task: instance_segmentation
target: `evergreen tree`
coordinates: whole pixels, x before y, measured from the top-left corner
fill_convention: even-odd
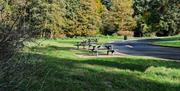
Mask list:
[[[53,1],[37,0],[31,0],[31,5],[29,7],[29,11],[31,15],[29,15],[31,18],[31,25],[32,25],[31,27],[35,30],[39,31],[38,35],[42,35],[40,36],[43,37],[53,38],[53,34],[54,35],[57,33],[61,33],[63,32],[62,29],[64,25],[64,18],[65,14],[63,13],[65,13],[64,6],[63,2],[59,1]]]
[[[135,17],[136,15],[137,23],[140,25],[138,26],[142,26],[141,31],[145,34],[150,34],[155,33],[160,36],[164,36],[177,34],[178,30],[179,22],[178,22],[180,17],[179,16],[179,7],[180,1],[178,0],[134,0],[134,4],[133,7],[135,12],[134,13]],[[144,28],[144,25],[148,27],[146,28]]]
[[[68,12],[66,16],[67,24],[66,31],[65,29],[67,36],[73,37],[74,36],[93,36],[97,34],[95,33],[97,33],[99,29],[98,29],[100,21],[100,19],[98,13],[98,7],[94,6],[98,3],[94,0],[89,0],[83,1],[85,0],[81,0],[77,1],[76,0],[72,1],[69,1],[70,4],[73,4],[70,6],[67,6],[67,12]],[[73,6],[73,8],[71,7],[72,6]]]

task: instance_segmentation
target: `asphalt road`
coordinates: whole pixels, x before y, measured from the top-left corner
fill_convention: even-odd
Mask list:
[[[133,40],[125,41],[110,43],[113,44],[115,49],[116,49],[117,52],[123,53],[128,55],[139,56],[146,56],[159,58],[168,59],[176,60],[180,61],[180,48],[165,47],[153,45],[149,43],[156,41],[159,41],[159,39],[144,39],[142,40]]]

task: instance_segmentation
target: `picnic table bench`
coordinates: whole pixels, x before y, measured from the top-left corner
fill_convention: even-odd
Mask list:
[[[113,45],[105,45],[105,46],[107,50],[107,55],[109,55],[109,53],[114,54],[115,50],[114,51]]]
[[[78,42],[74,45],[77,46],[77,49],[81,48],[79,47],[82,46],[84,50],[87,45],[88,45],[86,41],[82,41],[84,42]]]
[[[84,50],[86,46],[91,47],[93,45],[98,43],[98,40],[96,39],[87,39],[89,40],[85,40],[81,42],[78,42],[74,45],[77,46],[77,49],[81,48],[79,47],[82,46]]]
[[[92,49],[89,49],[93,56],[95,53],[97,57],[99,55],[99,51],[102,50],[107,50],[107,54],[108,56],[110,52],[113,56],[115,51],[115,49],[114,51],[113,45],[96,45],[92,46]]]

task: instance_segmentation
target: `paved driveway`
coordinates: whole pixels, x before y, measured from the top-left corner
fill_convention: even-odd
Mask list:
[[[139,56],[147,56],[160,58],[167,59],[179,60],[180,62],[180,48],[174,48],[168,47],[156,46],[149,43],[152,42],[160,40],[158,39],[144,39],[142,40],[132,40],[126,41],[116,42],[112,43],[117,50],[118,52],[123,53],[128,55]]]

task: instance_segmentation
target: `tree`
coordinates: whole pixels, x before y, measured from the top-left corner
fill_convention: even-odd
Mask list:
[[[125,0],[127,1],[121,0],[112,0],[114,1],[110,1],[112,2],[112,6],[109,8],[111,8],[110,10],[106,10],[102,16],[102,21],[103,19],[102,23],[103,21],[102,30],[103,34],[113,35],[111,34],[116,33],[122,31],[129,31],[133,30],[133,29],[135,25],[135,21],[132,16],[133,12],[132,7],[132,0]]]
[[[150,34],[155,33],[160,36],[165,36],[177,34],[178,30],[178,25],[180,24],[176,21],[178,21],[180,17],[179,16],[179,0],[134,0],[133,9],[134,7],[134,15],[136,16],[137,22],[140,25],[138,26],[145,25],[148,27],[147,30],[143,30],[141,31],[145,34]]]
[[[65,15],[65,9],[64,2],[60,1],[52,1],[36,0],[31,0],[31,4],[29,8],[30,14],[31,14],[30,16],[32,19],[31,23],[34,30],[39,31],[38,35],[42,35],[40,36],[43,37],[53,38],[54,35],[58,33],[63,33],[62,29],[65,25],[64,17]]]
[[[89,0],[83,1],[85,0],[81,0],[77,1],[75,0],[73,1],[69,1],[69,4],[67,4],[71,6],[66,6],[67,8],[67,12],[68,12],[66,16],[67,26],[65,32],[67,35],[68,36],[72,37],[75,36],[93,36],[97,34],[99,29],[98,29],[100,22],[100,18],[98,14],[99,9],[97,8],[99,7],[96,7],[97,2],[94,0]]]
[[[101,33],[105,35],[111,35],[117,32],[119,27],[119,22],[121,22],[117,19],[115,18],[117,17],[114,17],[112,12],[105,10],[107,11],[104,11],[101,17],[102,18]]]

